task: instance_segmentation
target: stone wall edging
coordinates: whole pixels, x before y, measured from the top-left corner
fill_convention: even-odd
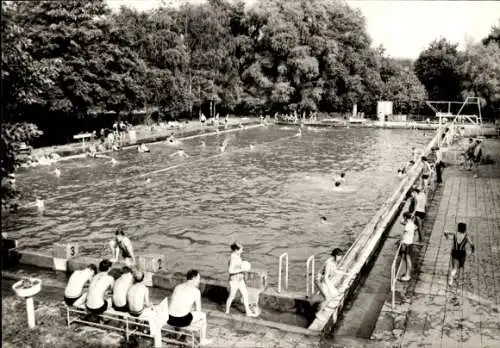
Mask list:
[[[259,303],[263,308],[267,308],[275,311],[296,313],[307,317],[312,321],[315,313],[314,306],[304,295],[298,295],[294,293],[278,293],[272,289],[265,288],[259,295]],[[46,269],[55,270],[54,263],[54,256],[33,250],[16,249],[10,253],[12,258],[16,259],[17,263],[30,266]],[[217,303],[225,303],[228,295],[228,284],[224,282],[215,280],[202,280],[200,287],[203,297]],[[172,291],[178,283],[185,281],[185,276],[178,273],[173,273],[165,271],[160,271],[152,274],[153,287],[165,290]],[[77,256],[67,260],[67,268],[66,272],[71,272],[75,270],[84,268],[90,264],[98,264],[100,260],[89,256]],[[112,268],[118,268],[124,266],[120,264]]]
[[[320,331],[324,333],[330,332],[336,324],[345,302],[350,294],[352,293],[363,268],[370,260],[382,240],[382,237],[390,225],[401,212],[403,202],[408,192],[414,184],[420,178],[422,171],[422,163],[420,159],[416,164],[416,168],[411,172],[412,176],[403,179],[398,188],[384,204],[375,215],[348,251],[341,262],[340,268],[344,270],[349,270],[350,273],[338,279],[335,285],[341,295],[325,303],[316,315],[316,318],[309,327],[310,330]],[[424,150],[424,154],[428,154],[437,143],[441,135],[442,130],[438,129],[436,134]]]

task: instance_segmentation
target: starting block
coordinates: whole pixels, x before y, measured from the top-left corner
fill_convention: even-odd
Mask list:
[[[165,265],[165,256],[158,254],[152,254],[148,255],[139,255],[137,258],[137,267],[144,272],[145,282],[146,286],[153,286],[152,277],[153,273],[159,272],[164,269]]]
[[[266,270],[254,269],[248,272],[245,272],[245,283],[247,287],[249,303],[249,307],[256,312],[259,313],[261,312],[259,305],[259,298],[260,294],[267,288],[268,284],[268,274]]]
[[[79,247],[78,243],[55,243],[53,247],[53,256],[54,270],[59,271],[67,271],[67,261],[72,258],[77,256],[79,252]]]

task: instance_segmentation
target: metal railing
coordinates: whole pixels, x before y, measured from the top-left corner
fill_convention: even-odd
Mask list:
[[[402,244],[400,243],[397,249],[391,268],[391,293],[392,299],[391,301],[393,310],[395,307],[395,294],[397,281],[397,277],[399,273],[402,264],[400,256],[400,252]],[[398,259],[400,259],[399,266],[396,266],[397,264]]]
[[[288,288],[288,253],[283,253],[279,258],[279,268],[278,273],[279,271],[278,278],[278,293],[280,293],[282,288],[282,268],[283,261],[285,264],[285,274],[284,289],[287,290]]]
[[[307,259],[306,264],[306,295],[307,297],[312,296],[314,295],[315,285],[315,257],[316,256],[312,255]]]

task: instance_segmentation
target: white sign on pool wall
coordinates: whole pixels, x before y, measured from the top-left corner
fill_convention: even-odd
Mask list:
[[[392,115],[393,111],[393,102],[391,101],[378,101],[377,106],[377,114],[379,121],[385,121],[385,116]]]

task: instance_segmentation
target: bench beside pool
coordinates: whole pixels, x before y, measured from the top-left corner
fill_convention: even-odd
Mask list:
[[[146,309],[140,316],[136,317],[126,312],[117,311],[110,307],[102,315],[96,315],[91,313],[86,309],[84,300],[79,300],[72,306],[63,305],[66,313],[66,318],[68,327],[74,323],[78,323],[90,326],[117,331],[124,333],[127,342],[132,335],[153,339],[155,347],[161,347],[163,343],[173,343],[194,348],[200,346],[201,328],[196,322],[189,326],[180,328],[172,326],[167,323],[168,315],[168,298],[165,298],[161,303],[155,306],[155,311]],[[159,329],[153,325],[158,325],[158,321],[164,322],[163,326]],[[156,313],[163,311],[164,317],[159,319]],[[186,340],[181,339],[186,336]],[[99,322],[103,319],[104,323]]]

